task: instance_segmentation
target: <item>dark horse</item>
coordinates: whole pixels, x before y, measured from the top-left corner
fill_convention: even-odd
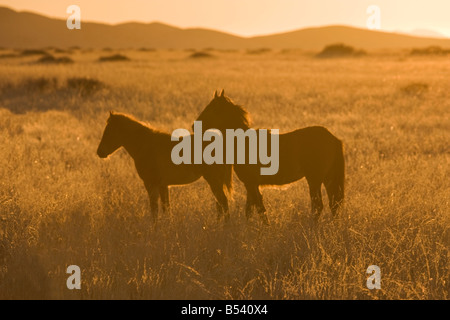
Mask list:
[[[174,165],[171,158],[171,152],[177,141],[171,141],[171,134],[153,129],[127,115],[111,112],[100,143],[98,147],[97,153],[100,158],[105,158],[123,146],[134,160],[137,171],[145,186],[149,196],[152,220],[156,222],[159,209],[158,200],[161,199],[162,208],[165,213],[169,208],[169,186],[187,184],[194,182],[203,176],[208,183],[216,199],[219,218],[224,214],[227,220],[229,216],[228,202],[225,191],[231,191],[232,166],[223,165],[189,164]]]
[[[238,177],[243,183],[247,191],[246,215],[249,219],[255,206],[264,223],[268,222],[259,186],[288,184],[306,177],[309,186],[312,212],[318,218],[323,209],[321,185],[324,184],[327,192],[331,211],[335,216],[344,199],[344,164],[343,145],[341,141],[333,135],[324,127],[316,126],[300,129],[279,135],[279,171],[273,175],[260,175],[261,164],[234,164],[234,169]],[[234,104],[222,91],[220,95],[215,94],[213,99],[202,112],[196,120],[202,122],[203,130],[214,128],[220,130],[225,137],[227,129],[241,129],[246,130],[250,128],[250,120],[247,111],[241,106]],[[246,144],[246,152],[248,157],[248,144]]]

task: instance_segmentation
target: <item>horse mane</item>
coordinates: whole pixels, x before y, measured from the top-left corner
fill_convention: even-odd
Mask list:
[[[249,113],[244,107],[235,103],[228,97],[222,95],[220,96],[215,96],[212,100],[199,116],[197,120],[201,121],[207,126],[219,129],[228,129],[236,128],[249,129],[251,126],[251,121]]]
[[[220,99],[226,101],[226,103],[222,102],[222,104],[225,104],[229,106],[231,105],[238,117],[239,121],[246,129],[250,128],[251,124],[251,121],[249,112],[241,105],[235,104],[229,97],[225,96],[224,96]]]
[[[134,117],[131,115],[126,114],[122,113],[110,112],[111,116],[108,120],[108,124],[111,121],[116,121],[120,124],[129,127],[133,126],[138,129],[145,131],[152,134],[167,134],[167,133],[161,130],[157,129],[153,127],[149,124],[138,120]]]

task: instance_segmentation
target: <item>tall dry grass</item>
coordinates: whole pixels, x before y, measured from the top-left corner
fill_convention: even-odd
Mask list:
[[[269,52],[262,55],[249,55],[244,52],[215,52],[216,59],[186,59],[186,51],[122,52],[132,59],[124,63],[100,64],[96,62],[102,52],[77,52],[71,55],[76,63],[68,65],[39,65],[31,63],[35,58],[1,59],[0,69],[0,298],[89,299],[428,299],[449,299],[449,282],[450,120],[450,95],[447,84],[450,62],[440,58],[426,58],[369,56],[359,59],[321,60],[294,53]],[[263,194],[272,226],[265,227],[256,219],[246,222],[243,212],[245,198],[241,184],[236,178],[230,225],[216,222],[213,196],[202,179],[192,185],[171,188],[172,212],[161,218],[155,231],[150,224],[147,195],[129,157],[122,149],[104,162],[95,155],[109,109],[126,112],[163,129],[187,128],[211,99],[214,89],[225,88],[226,94],[249,109],[256,127],[280,128],[282,132],[310,125],[324,125],[345,142],[347,169],[345,210],[339,219],[333,220],[326,209],[318,225],[310,221],[308,189],[304,180],[284,189],[264,189]],[[81,267],[82,290],[69,291],[66,287],[66,267],[73,264]],[[373,263],[381,268],[382,290],[368,290],[365,284],[367,267]],[[85,89],[94,82],[96,90]]]

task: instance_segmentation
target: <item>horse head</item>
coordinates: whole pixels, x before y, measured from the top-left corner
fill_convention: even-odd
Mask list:
[[[121,147],[122,145],[120,137],[118,130],[118,121],[117,116],[114,112],[110,111],[110,115],[107,121],[107,125],[106,126],[100,143],[97,150],[97,153],[100,158],[105,158],[107,157]]]
[[[227,129],[236,129],[241,128],[245,130],[250,127],[250,118],[248,112],[241,106],[234,103],[227,95],[226,97],[223,89],[220,94],[215,90],[213,98],[201,113],[195,121],[202,121],[203,130],[206,130],[214,128],[223,131]]]

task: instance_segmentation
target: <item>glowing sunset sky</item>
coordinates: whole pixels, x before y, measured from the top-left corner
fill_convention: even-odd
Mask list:
[[[286,0],[76,0],[0,0],[0,6],[7,6],[13,9],[31,11],[57,18],[67,18],[66,9],[71,3],[81,6],[82,20],[112,23],[112,24],[132,21],[147,22],[157,21],[181,27],[200,27],[220,30],[244,36],[266,34],[292,30],[306,27],[339,24],[365,28],[368,17],[366,10],[369,5],[378,5],[381,10],[381,29],[387,31],[410,31],[418,29],[434,30],[450,37],[450,0]]]

